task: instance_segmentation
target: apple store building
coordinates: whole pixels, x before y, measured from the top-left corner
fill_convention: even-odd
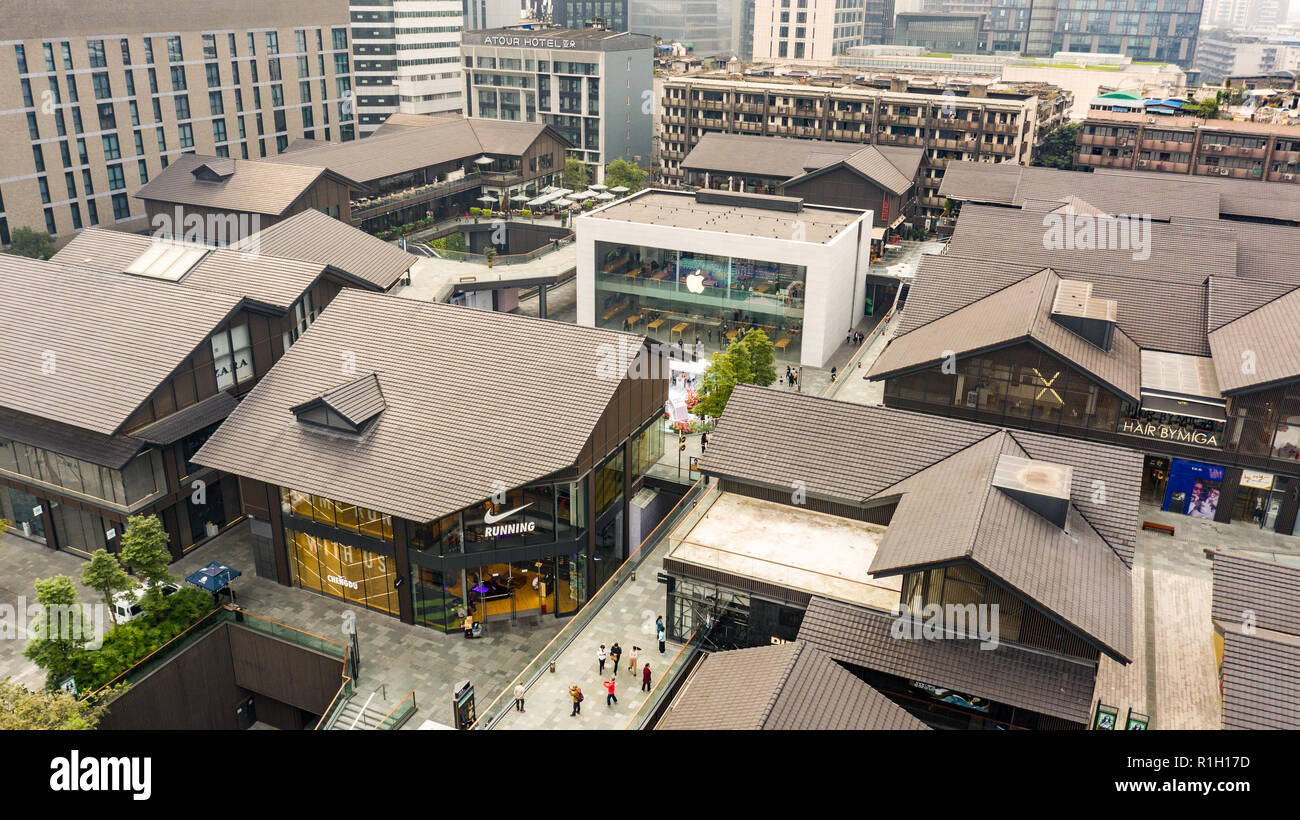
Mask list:
[[[701,341],[710,350],[755,328],[763,330],[774,343],[779,360],[821,367],[864,313],[872,212],[804,204],[797,198],[716,191],[690,192],[647,190],[575,219],[577,237],[578,319],[581,325],[635,332],[664,343]]]

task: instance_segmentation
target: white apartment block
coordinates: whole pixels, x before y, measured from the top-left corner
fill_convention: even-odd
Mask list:
[[[461,32],[465,29],[465,9],[460,0],[352,0],[350,8],[357,87],[356,95],[358,124],[361,135],[371,133],[393,113],[430,114],[463,111],[463,99],[459,49]]]

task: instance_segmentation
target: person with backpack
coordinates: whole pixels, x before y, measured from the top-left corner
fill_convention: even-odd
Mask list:
[[[612,664],[612,674],[615,678],[619,667],[619,663],[622,655],[622,650],[619,644],[616,641],[612,646],[609,653]]]
[[[607,692],[607,707],[618,702],[615,694],[615,685],[616,683],[613,677],[602,682]]]
[[[578,716],[580,713],[580,705],[583,699],[583,695],[580,688],[575,684],[570,686],[568,692],[572,699],[573,706],[571,716]]]

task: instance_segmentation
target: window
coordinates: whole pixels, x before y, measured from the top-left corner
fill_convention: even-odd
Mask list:
[[[305,103],[309,103],[312,101],[311,86],[310,82],[305,81],[300,83],[300,102]]]
[[[138,161],[138,171],[140,184],[142,185],[146,184],[149,180],[146,161],[143,158]]]
[[[212,121],[214,141],[218,143],[225,142],[227,139],[226,125],[224,119],[217,119]]]
[[[28,69],[25,54],[24,46],[21,44],[14,45],[19,74],[24,74],[28,73]]]
[[[83,186],[85,193],[88,197],[93,196],[94,190],[93,181],[89,169],[82,169],[82,176]]]
[[[188,99],[188,95],[177,95],[174,99],[174,104],[176,116],[178,120],[189,120],[191,116]]]
[[[34,107],[33,95],[31,90],[30,81],[26,79],[21,79],[20,84],[21,92],[23,100],[23,106],[29,108]]]
[[[92,81],[95,97],[98,100],[108,99],[112,97],[111,84],[107,72],[97,72],[92,75]]]
[[[182,61],[183,57],[181,41],[179,36],[173,36],[167,38],[168,61],[173,63]]]
[[[65,70],[73,70],[74,68],[70,46],[69,42],[64,42],[59,45],[61,45],[61,49],[64,67]]]
[[[303,29],[295,29],[294,35],[295,37],[295,51],[298,53],[302,53],[307,51],[306,31]]]
[[[278,40],[278,32],[270,31],[266,33],[267,55],[275,55],[279,53]]]
[[[62,110],[56,110],[55,113],[56,128],[58,136],[66,136],[66,125]]]
[[[156,97],[152,99],[153,116],[155,124],[161,124],[163,118],[162,115],[160,98]]]
[[[27,119],[29,134],[29,138],[34,141],[40,139],[39,128],[34,112],[27,112]]]
[[[187,89],[185,70],[184,66],[173,66],[171,69],[171,79],[173,90],[182,91]]]
[[[131,125],[136,126],[140,125],[140,121],[138,111],[138,104],[133,100],[128,103]]]
[[[88,164],[88,154],[86,144],[84,139],[79,138],[77,141],[77,145],[79,161],[78,164],[83,165]]]
[[[112,195],[112,202],[115,220],[124,220],[130,217],[128,198],[125,193],[120,193]]]
[[[209,88],[214,88],[221,85],[220,70],[219,65],[215,63],[210,63],[205,66],[207,84]]]
[[[147,71],[148,80],[151,94],[155,94],[159,93],[156,70],[150,67]]]
[[[116,164],[107,166],[107,170],[110,190],[121,190],[125,189],[125,178],[121,164]]]
[[[73,165],[68,144],[66,140],[60,142],[60,148],[62,163],[65,168]],[[76,196],[73,192],[72,196]]]
[[[222,93],[218,91],[214,91],[209,94],[210,113],[214,115],[220,115],[224,114],[224,107]]]
[[[152,45],[152,39],[146,36],[144,40],[146,64],[150,65],[154,64],[154,57]]]
[[[272,107],[276,108],[284,106],[284,101],[282,85],[278,84],[271,85],[271,93]]]
[[[84,128],[80,108],[73,108],[73,121],[75,133],[80,134],[84,133]]]
[[[47,179],[44,177],[38,177],[38,186],[41,198],[42,204],[49,204],[51,200]]]
[[[70,199],[75,199],[77,196],[77,192],[75,180],[75,174],[71,171],[67,171],[65,174],[65,185]]]
[[[203,58],[207,60],[217,59],[216,34],[207,33],[202,35]]]
[[[79,102],[79,98],[76,80],[76,77],[71,75],[67,77],[68,94],[70,102],[75,103]]]
[[[81,230],[83,227],[82,219],[78,203],[74,202],[69,204],[72,218],[72,223],[75,230]]]
[[[56,224],[53,215],[52,210],[47,207],[44,211],[44,215],[47,231],[50,235],[56,235],[57,231]]]
[[[344,50],[348,48],[347,37],[347,31],[343,28],[333,28],[332,31],[333,46],[335,50]]]
[[[120,159],[120,152],[119,139],[114,133],[113,135],[103,135],[102,138],[103,149],[106,160],[113,160]]]
[[[192,127],[189,123],[181,124],[178,129],[180,144],[181,148],[192,148],[194,145]]]
[[[46,69],[47,72],[54,72],[56,69],[55,59],[52,44],[48,43],[43,43],[43,51]]]
[[[251,345],[247,324],[241,324],[214,334],[211,339],[218,388],[223,390],[245,381],[253,376]]]
[[[141,131],[137,130],[133,134],[136,155],[143,156],[144,150],[143,136]]]
[[[39,145],[33,145],[32,148],[36,171],[39,173],[44,173],[46,169],[44,160],[42,147]]]
[[[112,103],[102,103],[98,105],[98,111],[100,130],[105,131],[116,129],[116,124],[114,107]]]
[[[123,66],[128,67],[132,65],[132,60],[129,42],[126,38],[120,39],[120,47]]]
[[[93,226],[99,226],[99,220],[96,202],[92,199],[88,199],[86,204],[90,223]]]
[[[102,68],[106,67],[106,62],[104,44],[103,40],[88,40],[89,64],[91,68]]]

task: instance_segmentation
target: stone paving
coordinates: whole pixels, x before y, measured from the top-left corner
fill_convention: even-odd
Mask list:
[[[344,612],[355,612],[362,668],[356,691],[361,702],[384,684],[390,708],[414,689],[419,710],[405,728],[414,728],[427,718],[446,724],[454,723],[450,703],[451,689],[465,679],[473,680],[479,699],[499,693],[560,629],[564,622],[554,618],[521,619],[516,627],[506,623],[486,623],[484,637],[468,641],[458,632],[447,635],[423,626],[404,624],[394,617],[352,606],[345,602],[255,576],[246,522],[234,527],[172,565],[172,574],[181,577],[216,560],[245,572],[233,584],[240,606],[254,614],[345,643],[347,637],[342,631]],[[0,545],[0,603],[10,603],[23,593],[34,601],[33,578],[65,573],[77,578],[85,562],[69,554],[52,551],[10,535],[2,535]],[[0,676],[12,674],[27,685],[40,685],[44,675],[21,656],[21,641],[0,641]],[[372,709],[386,701],[377,694]],[[82,600],[90,600],[93,594],[87,591]]]
[[[524,713],[513,711],[494,728],[500,729],[563,730],[620,730],[625,728],[661,681],[661,676],[678,655],[682,645],[667,641],[664,654],[659,653],[655,633],[656,616],[665,614],[666,587],[656,581],[663,557],[669,550],[670,540],[665,537],[639,568],[636,580],[625,583],[556,659],[556,673],[546,671],[527,692]],[[616,704],[608,705],[597,661],[597,650],[603,642],[607,649],[617,641],[625,651],[616,678]],[[629,652],[634,644],[641,647],[639,666],[649,663],[652,671],[652,692],[642,692],[639,673],[635,678],[628,672]],[[571,717],[572,703],[567,688],[576,683],[584,694],[580,716]],[[605,677],[612,673],[612,662],[606,662]]]

